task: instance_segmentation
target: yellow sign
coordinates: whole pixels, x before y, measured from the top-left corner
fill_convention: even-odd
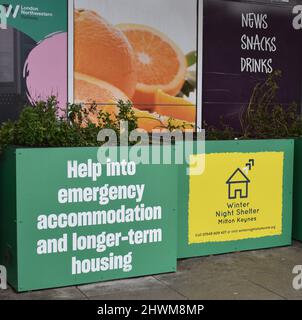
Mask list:
[[[283,168],[284,152],[259,152],[257,153],[221,153],[207,154],[205,158],[205,170],[202,175],[190,175],[189,210],[189,244],[197,243],[220,242],[278,235],[282,235],[282,202],[283,180]],[[192,156],[191,163],[197,162],[194,158],[199,156]]]

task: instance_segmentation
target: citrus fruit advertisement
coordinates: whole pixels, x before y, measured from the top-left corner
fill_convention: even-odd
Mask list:
[[[149,131],[160,128],[165,128],[169,121],[185,130],[195,130],[198,105],[198,85],[197,81],[198,67],[198,0],[74,0],[74,102],[79,103],[96,103],[100,109],[104,109],[114,116],[117,112],[117,101],[122,100],[131,102],[138,120],[139,128]]]
[[[67,98],[68,38],[67,34],[68,14],[68,0],[24,0],[20,1],[14,0],[10,0],[9,3],[0,1],[0,105],[1,109],[0,118],[0,122],[4,121],[16,119],[24,105],[29,103],[34,105],[36,101],[46,99],[50,96],[56,96],[61,109],[66,108]]]

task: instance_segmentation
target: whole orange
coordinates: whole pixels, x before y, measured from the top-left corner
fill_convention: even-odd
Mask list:
[[[74,59],[75,71],[104,81],[113,85],[122,91],[131,99],[135,91],[137,79],[135,55],[132,47],[123,32],[109,23],[99,15],[93,11],[80,9],[75,11],[74,38]]]

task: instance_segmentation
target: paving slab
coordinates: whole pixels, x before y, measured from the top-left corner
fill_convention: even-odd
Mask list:
[[[126,300],[130,301],[135,300],[188,300],[187,298],[173,290],[165,287],[162,288],[153,289],[149,289],[151,290],[145,289],[145,290],[129,292],[119,293],[105,294],[94,296],[89,297],[89,300],[96,300],[100,301],[104,300]]]
[[[194,265],[186,271],[182,270],[182,272],[176,277],[169,275],[156,276],[156,278],[163,282],[171,288],[189,299],[206,300],[254,300],[258,299],[269,300],[279,300],[284,298],[276,293],[245,279],[238,274],[236,269],[222,268],[214,263],[211,258],[206,263],[202,263],[200,267]],[[185,264],[190,263],[187,260]],[[202,270],[206,270],[206,272],[202,272]]]
[[[292,247],[276,249],[271,249],[267,251],[257,252],[251,252],[242,254],[238,260],[238,269],[240,272],[241,276],[255,284],[259,285],[287,299],[302,299],[302,290],[294,290],[292,283],[295,276],[292,272],[294,267],[297,265],[302,265],[302,249],[299,244]]]
[[[18,294],[12,289],[0,290],[0,300],[10,300],[19,299],[23,300],[48,299],[54,299],[79,300],[83,299],[104,300],[142,300],[165,299],[172,300],[185,299],[216,300],[225,299],[229,300],[246,299],[272,299],[276,300],[285,299],[302,300],[302,290],[294,290],[292,284],[294,276],[292,272],[295,265],[302,265],[302,243],[294,242],[292,247],[277,248],[262,250],[241,252],[182,260],[178,261],[178,272],[174,273],[131,279],[105,282],[93,284],[46,290],[36,291]]]
[[[302,250],[299,243],[292,247],[278,248],[236,253],[212,256],[183,260],[178,263],[178,268],[179,272],[177,274],[163,275],[156,276],[157,279],[164,282],[171,288],[176,290],[190,299],[289,299],[302,297],[302,290],[298,291],[294,290],[292,286],[293,277],[292,272],[293,267],[302,260]]]
[[[177,300],[181,299],[185,299],[185,297],[179,294],[174,290],[173,290],[168,287],[163,283],[154,278],[155,277],[145,277],[139,278],[107,282],[87,285],[83,286],[78,286],[78,289],[90,299],[95,300],[142,300],[152,300],[156,299],[160,300],[165,299]]]
[[[53,289],[46,290],[34,291],[22,293],[17,293],[10,287],[6,290],[0,290],[0,300],[86,300],[87,298],[82,292],[75,287],[69,287]]]

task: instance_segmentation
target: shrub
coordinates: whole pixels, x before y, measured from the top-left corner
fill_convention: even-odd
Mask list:
[[[92,104],[84,108],[80,105],[73,104],[68,106],[65,116],[58,117],[58,105],[57,101],[54,97],[50,97],[47,101],[40,101],[34,106],[26,106],[21,113],[18,120],[3,123],[0,129],[0,148],[2,149],[9,145],[13,145],[29,147],[69,147],[94,146],[98,145],[97,136],[100,130],[105,128],[114,130],[119,137],[120,127],[120,120],[128,121],[129,131],[137,128],[137,121],[130,102],[119,101],[118,106],[119,111],[116,117],[113,119],[110,114],[97,109],[96,105]],[[98,123],[93,123],[88,116],[92,112],[97,115]]]

